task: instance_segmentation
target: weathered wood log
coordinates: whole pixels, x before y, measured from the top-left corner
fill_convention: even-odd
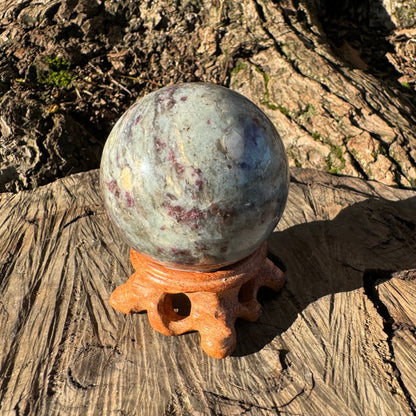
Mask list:
[[[259,294],[265,312],[257,323],[239,322],[237,326],[239,343],[234,355],[223,360],[212,359],[202,352],[197,332],[176,337],[166,337],[152,330],[145,314],[126,316],[113,310],[107,300],[115,287],[126,281],[132,271],[126,246],[108,219],[101,201],[97,171],[71,176],[32,191],[0,195],[0,414],[5,415],[321,415],[416,415],[416,383],[413,373],[416,365],[415,330],[416,271],[408,270],[416,266],[416,192],[352,178],[336,177],[314,171],[294,169],[288,205],[279,227],[269,239],[270,257],[286,269],[287,284],[277,295],[268,291]]]
[[[34,188],[69,174],[98,167],[102,146],[113,124],[136,99],[161,86],[184,81],[204,81],[225,85],[245,95],[261,107],[273,121],[283,139],[291,165],[372,179],[409,188],[416,188],[416,163],[415,104],[411,86],[413,77],[403,79],[407,88],[397,81],[400,76],[386,60],[386,39],[375,32],[364,34],[365,24],[357,27],[355,37],[363,40],[357,45],[344,38],[344,29],[352,15],[360,15],[374,27],[392,29],[385,9],[403,8],[401,15],[415,16],[401,2],[298,0],[243,0],[239,1],[211,0],[134,2],[129,0],[54,0],[46,3],[36,0],[0,0],[0,130],[3,136],[0,148],[0,192]],[[333,26],[339,40],[337,46],[330,42],[323,17],[336,16],[344,27]],[[416,39],[409,37],[407,54],[410,63],[414,61],[411,47]],[[379,55],[385,61],[374,68],[372,55]],[[390,61],[403,61],[398,54],[392,55],[390,46]]]

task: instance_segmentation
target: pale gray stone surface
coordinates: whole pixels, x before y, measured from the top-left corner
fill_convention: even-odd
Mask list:
[[[259,108],[243,96],[226,88],[206,83],[188,83],[164,88],[148,95],[131,107],[120,119],[109,136],[103,152],[101,167],[102,188],[110,216],[121,229],[132,247],[161,261],[172,263],[181,268],[217,267],[243,259],[258,247],[272,231],[282,214],[287,198],[289,181],[287,160],[283,144],[274,126]]]

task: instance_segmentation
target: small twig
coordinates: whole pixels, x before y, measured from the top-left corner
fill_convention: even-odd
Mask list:
[[[97,84],[98,86],[98,87],[109,90],[113,91],[114,89],[114,88],[108,85],[101,84]],[[94,85],[93,82],[92,84]]]
[[[99,74],[104,75],[104,74],[100,68],[95,66],[95,65],[90,62],[88,62],[88,63],[93,69],[99,73]]]
[[[109,75],[110,79],[110,81],[120,88],[127,92],[131,97],[132,93],[125,87],[120,83],[115,80],[111,75]]]

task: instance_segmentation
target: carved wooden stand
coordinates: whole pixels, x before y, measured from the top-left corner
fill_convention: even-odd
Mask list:
[[[178,335],[194,330],[200,332],[202,349],[209,355],[216,358],[224,358],[232,353],[236,345],[235,321],[238,317],[251,321],[257,320],[261,313],[261,306],[256,299],[258,290],[262,285],[277,291],[284,285],[284,273],[267,258],[267,246],[265,242],[261,247],[248,257],[232,265],[213,272],[195,272],[170,269],[131,249],[131,261],[135,271],[126,283],[118,287],[111,295],[110,303],[116,310],[128,314],[147,310],[150,323],[154,329],[165,335]]]

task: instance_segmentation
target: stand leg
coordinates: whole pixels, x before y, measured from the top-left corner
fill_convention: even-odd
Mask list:
[[[217,358],[224,358],[232,353],[236,345],[235,321],[238,317],[254,322],[262,314],[261,306],[256,299],[259,287],[266,286],[276,291],[280,290],[285,281],[283,272],[268,259],[266,247],[264,244],[251,256],[232,267],[214,272],[181,272],[164,268],[136,252],[132,252],[132,261],[135,271],[126,283],[117,288],[110,297],[110,304],[119,311],[128,314],[147,310],[150,324],[156,330],[166,335],[178,335],[191,331],[199,331],[201,338],[201,346],[208,355]],[[189,304],[185,311],[176,310],[175,302],[178,298]]]

